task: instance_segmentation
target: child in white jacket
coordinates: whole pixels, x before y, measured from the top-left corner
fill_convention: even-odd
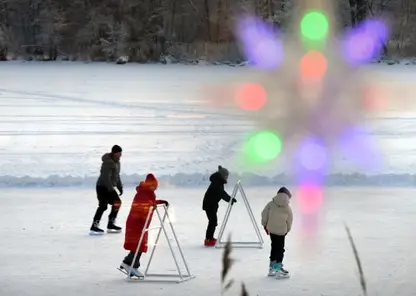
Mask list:
[[[293,221],[293,214],[289,203],[291,196],[290,191],[285,187],[281,187],[275,197],[266,205],[261,214],[261,222],[267,234],[270,235],[271,241],[270,263],[269,268],[269,276],[288,277],[288,271],[284,269],[282,264],[285,250],[285,238],[287,234],[291,229]]]

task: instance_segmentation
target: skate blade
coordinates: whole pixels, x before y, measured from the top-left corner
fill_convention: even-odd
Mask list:
[[[144,276],[137,276],[131,275],[133,276],[129,276],[129,279],[134,280],[143,280],[144,278]],[[127,275],[127,271],[118,267],[117,269],[123,273],[123,274]]]
[[[107,233],[120,233],[123,231],[121,230],[115,230],[107,229]]]
[[[104,232],[98,232],[90,231],[89,234],[91,236],[100,236],[104,235]]]
[[[291,277],[288,275],[276,275],[275,278],[277,280],[285,279],[289,279]]]

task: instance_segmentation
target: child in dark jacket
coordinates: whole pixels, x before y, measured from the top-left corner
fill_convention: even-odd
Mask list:
[[[224,186],[227,182],[229,175],[229,171],[221,166],[218,166],[218,171],[214,173],[210,176],[210,184],[204,196],[202,209],[205,211],[208,219],[208,224],[205,238],[204,245],[210,247],[215,246],[217,240],[213,237],[218,223],[217,214],[219,203],[222,199],[225,201],[235,203],[236,199],[235,198],[231,199],[231,196],[224,190]]]

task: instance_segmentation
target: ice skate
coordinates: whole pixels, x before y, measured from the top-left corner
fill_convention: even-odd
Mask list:
[[[213,238],[214,239],[205,239],[204,244],[207,247],[214,247],[216,245],[217,239]]]
[[[284,273],[287,274],[289,274],[289,271],[284,269],[283,267],[283,263],[280,270]]]
[[[269,268],[268,276],[271,277],[277,276],[276,275],[277,271],[271,268]]]
[[[278,279],[285,279],[290,278],[289,272],[288,274],[286,271],[286,273],[281,270],[278,270],[275,275],[275,278]]]
[[[283,267],[282,263],[278,263],[274,262],[271,268],[274,270],[275,274],[276,275],[274,275],[276,279],[282,279],[289,278],[289,275],[287,271],[283,269]]]
[[[283,269],[283,264],[279,263],[274,262],[276,261],[271,261],[269,264],[269,271],[268,276],[272,276],[270,277],[276,276],[276,275],[278,272],[279,271],[285,274],[288,274],[289,272],[287,270]]]
[[[94,221],[90,229],[90,233],[88,234],[93,235],[102,235],[104,234],[104,230],[100,229],[99,226],[99,221]]]
[[[130,270],[130,274],[129,276],[130,278],[134,278],[143,279],[144,277],[144,275],[136,268],[132,268],[128,265],[126,263],[122,262],[119,268],[119,269],[127,275]]]
[[[269,264],[269,270],[268,275],[269,277],[273,277],[276,276],[277,270],[276,270],[273,268],[276,263],[275,261],[271,261]]]
[[[115,224],[115,219],[108,221],[107,230],[107,232],[110,233],[120,233],[122,230],[122,228],[118,226],[115,225],[114,222]]]
[[[280,279],[289,278],[289,274],[283,267],[282,263],[271,262],[269,268],[269,273],[268,275],[277,278],[275,279]]]

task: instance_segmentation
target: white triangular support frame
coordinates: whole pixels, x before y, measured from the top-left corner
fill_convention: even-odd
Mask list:
[[[243,201],[251,220],[253,226],[257,236],[258,240],[257,242],[231,242],[232,248],[263,248],[264,242],[259,227],[253,214],[252,209],[243,188],[240,179],[234,187],[231,198],[236,198],[238,190],[240,193]],[[233,203],[229,202],[219,233],[217,240],[216,247],[221,248],[225,247],[226,242],[221,241],[224,234],[225,228],[229,219],[233,205]]]
[[[181,283],[195,278],[195,276],[191,275],[190,271],[179,243],[179,241],[168,213],[168,208],[164,205],[158,205],[150,208],[147,216],[145,225],[143,230],[132,262],[135,262],[139,249],[144,237],[144,233],[149,231],[158,229],[158,232],[144,273],[144,277],[139,279],[135,278],[129,276],[131,269],[126,272],[124,270],[118,269],[127,276],[126,279],[130,282],[136,282]],[[160,236],[162,231],[163,231],[176,266],[176,270],[177,274],[154,274],[148,273]],[[173,247],[169,239],[165,223],[167,222],[169,225],[184,265],[186,272],[185,274],[181,271],[177,257],[174,252]],[[155,227],[147,227],[152,212],[156,212],[160,225]],[[160,212],[160,208],[164,210],[163,218]]]

